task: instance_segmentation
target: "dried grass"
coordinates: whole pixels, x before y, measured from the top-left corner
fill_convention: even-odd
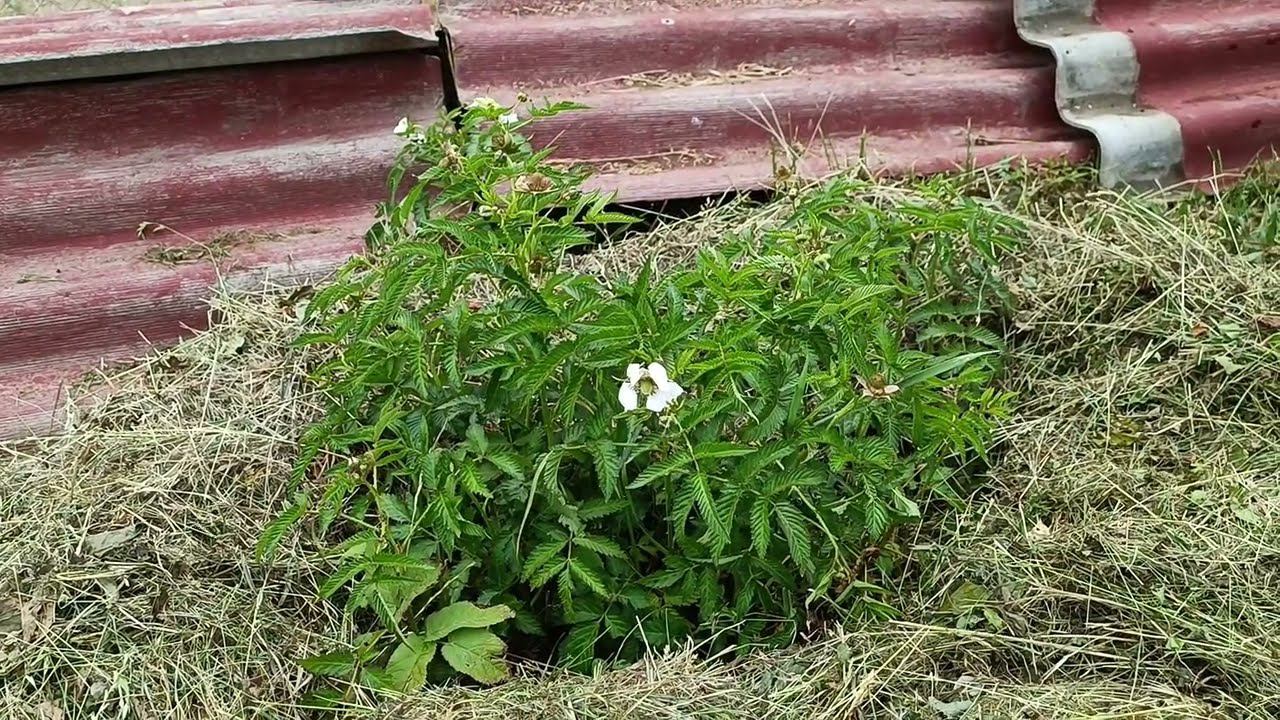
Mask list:
[[[363,709],[369,717],[450,718],[1274,718],[1280,707],[1280,344],[1261,318],[1280,311],[1280,263],[1255,228],[1280,208],[1278,183],[1264,177],[1225,199],[1167,203],[1084,191],[1070,180],[993,174],[971,182],[1032,224],[1032,239],[1008,269],[1021,299],[1008,383],[1023,394],[1019,414],[1003,427],[1005,450],[985,488],[963,513],[922,528],[909,543],[897,622],[858,626],[791,650],[708,664],[695,647],[657,651],[643,663],[585,677],[525,668],[520,678],[495,689],[435,688],[393,706]],[[262,523],[280,506],[296,429],[315,414],[314,400],[299,371],[306,359],[286,346],[297,324],[270,296],[220,297],[217,329],[112,377],[117,394],[74,417],[67,436],[0,449],[0,716],[19,718],[307,718],[295,704],[307,680],[291,661],[345,630],[334,610],[312,599],[316,569],[294,544],[269,569],[251,562],[251,546]],[[688,261],[698,248],[744,226],[777,222],[781,208],[737,202],[571,260],[578,270],[603,274],[630,272],[638,259],[656,255],[661,268]],[[922,192],[919,187],[885,184],[871,191],[887,203]]]

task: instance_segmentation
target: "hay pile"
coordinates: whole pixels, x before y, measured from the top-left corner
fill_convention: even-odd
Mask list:
[[[526,669],[520,678],[496,689],[439,688],[358,714],[424,720],[439,718],[1259,718],[1280,717],[1280,317],[1280,258],[1266,228],[1280,217],[1280,184],[1260,175],[1222,199],[1188,199],[1172,205],[1083,192],[1068,180],[985,175],[982,190],[1032,224],[1032,240],[1008,268],[1022,305],[1010,338],[1015,350],[1008,383],[1022,394],[1018,415],[1004,426],[1005,452],[967,511],[922,528],[912,539],[897,606],[902,619],[849,630],[788,651],[709,665],[693,648],[658,650],[645,663],[584,678]],[[342,618],[313,598],[315,568],[291,545],[269,569],[251,562],[258,527],[280,506],[295,432],[316,410],[298,369],[305,360],[286,346],[297,330],[292,310],[267,295],[218,298],[216,329],[113,377],[117,395],[78,417],[65,437],[0,449],[0,718],[303,718],[309,713],[296,705],[308,681],[291,661],[343,630]],[[772,221],[778,211],[739,203],[575,260],[586,271],[624,272],[627,260],[656,250],[674,262],[741,223]],[[876,190],[889,202],[920,188],[886,185]]]

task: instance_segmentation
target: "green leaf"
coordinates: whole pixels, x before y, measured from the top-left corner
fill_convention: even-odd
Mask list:
[[[994,354],[996,351],[980,351],[948,356],[933,359],[926,367],[908,376],[896,384],[901,389],[905,389],[960,368],[978,358]]]
[[[642,488],[672,475],[693,462],[693,456],[687,452],[683,452],[650,466],[638,475],[635,481],[627,485],[627,489],[632,490]]]
[[[266,525],[256,545],[255,554],[259,561],[274,553],[285,535],[301,518],[307,507],[307,499],[305,495],[300,494],[295,496],[293,503],[278,516]]]
[[[621,559],[625,559],[627,556],[617,542],[608,538],[598,536],[578,535],[573,538],[573,543],[577,546],[585,548],[607,556]]]
[[[735,457],[746,455],[756,452],[755,448],[730,442],[709,442],[701,443],[694,448],[694,457],[700,460],[707,459]]]
[[[392,653],[385,669],[394,688],[402,692],[410,692],[422,687],[425,682],[428,666],[436,652],[436,643],[425,640],[422,636],[415,634],[408,634]]]
[[[577,669],[584,669],[594,657],[595,646],[599,636],[598,623],[592,622],[573,626],[560,649],[560,656],[565,665]]]
[[[300,667],[314,675],[325,677],[339,677],[348,678],[354,673],[357,663],[356,657],[350,651],[338,651],[304,658],[298,662]]]
[[[435,612],[426,618],[421,633],[424,640],[431,641],[437,640],[459,629],[466,628],[485,628],[513,617],[513,611],[505,605],[497,605],[481,608],[468,601],[460,601]]]
[[[811,541],[807,525],[807,521],[801,512],[789,503],[784,502],[774,505],[774,512],[778,518],[791,555],[796,564],[807,573],[812,573],[814,569],[812,556]]]
[[[589,445],[589,450],[593,459],[599,487],[605,499],[611,499],[617,492],[617,485],[621,470],[621,459],[613,443],[607,439],[597,441]]]
[[[756,498],[751,507],[750,516],[752,543],[752,549],[758,556],[763,557],[767,554],[772,537],[770,518],[771,510],[771,503],[767,497],[761,496]]]
[[[328,599],[336,592],[352,580],[367,567],[363,561],[349,561],[323,581],[318,591],[319,598]]]
[[[591,568],[574,557],[570,557],[568,564],[569,569],[573,576],[584,583],[587,587],[597,594],[603,597],[608,597],[609,591],[604,579],[600,576]]]
[[[508,668],[499,658],[505,651],[505,645],[499,637],[486,630],[478,628],[462,628],[452,633],[440,649],[442,655],[450,666],[456,671],[484,684],[493,684],[508,678]]]
[[[458,471],[460,485],[469,493],[483,497],[487,499],[492,498],[492,493],[484,485],[482,481],[478,470],[475,464],[469,461],[464,461]]]
[[[568,540],[564,535],[556,533],[557,535],[537,546],[529,553],[523,564],[522,574],[526,582],[566,547]]]
[[[485,455],[484,459],[496,466],[499,469],[516,480],[523,481],[525,478],[524,471],[518,457],[515,453],[503,451],[491,452]]]

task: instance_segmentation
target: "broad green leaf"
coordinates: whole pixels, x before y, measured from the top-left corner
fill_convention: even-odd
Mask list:
[[[497,605],[481,608],[468,601],[460,601],[435,612],[426,618],[421,633],[424,640],[431,641],[438,640],[461,628],[482,628],[491,626],[510,618],[514,615],[513,611],[505,605]]]
[[[403,640],[392,653],[385,670],[395,689],[404,692],[411,692],[421,687],[425,682],[428,665],[436,654],[436,643],[425,640],[422,636],[412,633],[405,636]]]
[[[486,630],[478,628],[464,628],[454,631],[441,646],[440,653],[454,670],[484,684],[493,684],[504,680],[508,675],[508,669],[499,657],[505,652],[505,645],[499,637]]]

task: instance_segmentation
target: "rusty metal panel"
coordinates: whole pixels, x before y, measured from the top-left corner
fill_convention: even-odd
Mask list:
[[[1065,120],[1094,132],[1099,142],[1101,178],[1106,185],[1168,185],[1186,180],[1201,181],[1222,170],[1237,171],[1260,157],[1271,157],[1280,143],[1280,0],[1016,0],[1018,26],[1026,39],[1053,49],[1058,61],[1057,102]]]
[[[559,157],[590,162],[600,167],[599,185],[618,189],[624,199],[639,200],[702,196],[769,185],[777,164],[798,164],[811,173],[859,164],[895,173],[940,171],[968,163],[985,164],[1008,157],[1082,159],[1090,152],[1083,135],[1063,126],[1053,105],[1054,72],[1050,59],[1018,40],[1009,0],[867,0],[845,3],[684,2],[659,8],[645,1],[597,0],[569,5],[551,0],[486,0],[445,5],[441,20],[454,37],[461,99],[488,96],[511,101],[521,90],[532,97],[581,100],[591,109],[557,117],[532,128],[535,141],[556,144]]]
[[[97,363],[134,355],[151,343],[166,342],[204,321],[207,290],[220,278],[249,284],[265,276],[288,281],[327,271],[358,247],[375,203],[385,195],[385,174],[399,143],[390,130],[403,115],[431,118],[442,102],[439,60],[429,54],[434,19],[422,3],[226,2],[0,21],[0,72],[64,54],[79,58],[96,77],[0,87],[0,404],[0,436],[46,431],[63,382]],[[143,75],[118,75],[118,48],[140,56],[201,47],[215,52],[188,66],[189,56],[168,54],[176,69]],[[300,39],[315,40],[305,60],[274,53],[272,44]],[[143,221],[163,224],[178,232],[137,233]],[[332,39],[382,38],[372,44],[327,42]],[[389,37],[401,45],[378,45]]]

